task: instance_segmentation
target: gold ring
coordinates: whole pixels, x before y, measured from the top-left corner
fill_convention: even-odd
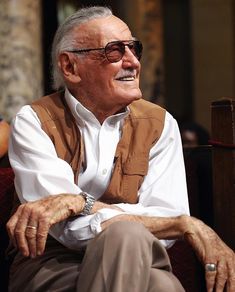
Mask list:
[[[27,225],[26,228],[37,230],[37,227],[29,225]]]

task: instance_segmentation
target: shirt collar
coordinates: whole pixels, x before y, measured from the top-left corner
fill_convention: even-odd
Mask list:
[[[76,120],[80,125],[84,125],[86,123],[100,125],[99,121],[96,118],[93,113],[86,108],[71,94],[67,88],[65,90],[65,99],[72,113]],[[120,121],[124,120],[125,117],[129,115],[130,111],[129,107],[127,106],[123,112],[119,113],[118,113],[107,118],[106,120],[109,124],[114,126],[116,124]]]

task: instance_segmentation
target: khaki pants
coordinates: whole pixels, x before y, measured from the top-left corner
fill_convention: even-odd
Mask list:
[[[38,292],[57,291],[100,292],[182,292],[184,290],[179,282],[171,272],[171,267],[167,253],[158,240],[141,224],[133,222],[116,222],[111,225],[88,244],[85,254],[80,252],[71,251],[59,244],[52,237],[48,241],[46,252],[41,256],[34,259],[25,258],[18,254],[15,259],[11,270],[9,292]]]

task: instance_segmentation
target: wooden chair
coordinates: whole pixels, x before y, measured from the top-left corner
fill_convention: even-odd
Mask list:
[[[209,146],[201,146],[190,148],[184,148],[184,157],[186,173],[189,202],[191,215],[195,217],[199,218],[212,227],[213,227],[213,208],[211,207],[213,204],[212,187],[212,147],[208,145]],[[197,258],[190,245],[183,241],[177,241],[173,247],[168,250],[172,265],[173,271],[183,286],[186,292],[206,292],[206,289],[204,273],[204,268]]]
[[[213,228],[226,243],[235,251],[235,154],[235,100],[230,98],[224,98],[214,101],[211,105],[211,138],[210,145],[184,149],[184,157],[186,169],[187,182],[191,214],[200,219]],[[177,242],[169,251],[174,273],[176,274],[187,292],[206,291],[203,268],[196,258],[190,246],[183,242]]]
[[[214,228],[224,241],[235,251],[235,172],[235,99],[229,98],[223,98],[211,104],[212,122],[212,132],[211,143],[213,146],[213,190],[214,212]]]

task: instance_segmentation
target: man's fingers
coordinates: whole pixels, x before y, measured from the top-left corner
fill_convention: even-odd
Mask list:
[[[50,225],[47,221],[43,220],[42,219],[39,223],[37,233],[37,242],[36,253],[37,255],[41,255],[44,252],[46,243],[47,236],[49,231]]]
[[[33,258],[36,256],[36,248],[37,242],[36,244],[37,234],[37,226],[36,228],[37,223],[31,223],[31,222],[26,226],[25,233],[25,237],[27,241],[29,252],[29,253],[32,259]]]
[[[30,215],[30,213],[28,209],[25,213],[25,205],[23,204],[19,206],[17,210],[14,214],[9,220],[6,225],[7,230],[9,237],[13,244],[16,248],[21,249],[21,246],[25,246],[24,240],[22,239],[25,229],[24,225],[25,226],[28,219],[27,219]],[[22,221],[23,225],[21,227],[21,223]]]
[[[235,257],[234,254],[232,258],[231,256],[231,259],[228,264],[228,277],[227,284],[226,289],[227,287],[227,292],[231,292],[235,291]]]
[[[18,208],[14,215],[10,218],[6,225],[6,227],[8,234],[9,237],[14,246],[17,247],[17,245],[15,237],[15,228],[18,221],[19,217],[21,213],[21,209],[19,208]]]
[[[216,287],[215,291],[218,292],[223,292],[227,281],[228,275],[227,266],[224,260],[223,259],[219,261],[217,268],[216,283]]]
[[[218,261],[218,262],[216,266],[216,271],[209,271],[211,270],[206,271],[206,275],[207,291],[210,292],[214,292],[212,291],[219,292],[223,292],[226,286],[226,291],[229,292],[235,291],[234,289],[235,287],[235,276],[234,269],[235,269],[233,260],[228,260],[227,258],[223,258]]]
[[[28,255],[29,257],[29,250],[27,240],[25,236],[25,229],[20,228],[16,228],[15,231],[15,237],[16,245],[19,250],[23,255],[27,257]]]
[[[30,219],[29,217],[27,224],[26,222],[25,235],[29,249],[29,253],[31,257],[32,258],[34,258],[36,256],[37,240],[38,222],[38,214],[32,211],[31,214]]]
[[[25,203],[19,206],[15,213],[11,218],[7,224],[7,228],[9,236],[14,244],[20,251],[24,256],[29,256],[34,257],[43,253],[45,248],[46,241],[49,229],[52,225],[65,219],[69,217],[71,213],[70,209],[67,207],[71,205],[66,203],[73,195],[61,194],[59,195],[49,196],[45,198],[38,201]]]
[[[207,292],[213,292],[213,290],[215,286],[216,275],[216,271],[207,271],[205,272],[206,284],[207,288]]]
[[[231,277],[230,277],[227,282],[227,287],[226,285],[227,289],[227,292],[231,292],[235,291],[235,276]]]
[[[31,235],[29,231],[25,229],[27,229],[28,222],[30,222],[31,212],[31,205],[29,204],[25,204],[21,206],[20,206],[22,210],[14,231],[15,234],[15,238],[17,246],[21,253],[25,256],[29,256],[30,254],[28,243],[28,238],[26,238],[31,236]],[[31,222],[35,222],[36,220],[32,219]]]

